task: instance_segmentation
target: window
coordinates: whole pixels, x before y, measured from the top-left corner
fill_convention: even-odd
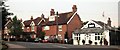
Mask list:
[[[100,40],[102,37],[102,33],[95,33],[95,40]]]
[[[49,26],[44,26],[44,30],[49,30],[50,29]]]
[[[97,40],[97,37],[99,36],[95,36],[95,40]]]
[[[62,32],[62,25],[60,25],[58,27],[60,32],[61,30]]]
[[[27,27],[27,32],[29,32],[29,27]]]
[[[100,36],[98,36],[98,40],[100,40]]]
[[[31,26],[31,30],[34,31],[34,26],[32,22]]]
[[[88,28],[94,28],[95,26],[95,24],[94,23],[90,23],[89,25],[88,23]]]
[[[33,32],[34,30],[34,26],[32,24],[31,28]]]
[[[55,21],[55,16],[50,16],[49,19],[49,21]]]

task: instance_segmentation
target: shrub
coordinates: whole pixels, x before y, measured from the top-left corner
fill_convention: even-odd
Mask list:
[[[2,42],[2,49],[0,50],[7,50],[8,48],[7,44],[3,41],[0,42],[1,44]]]
[[[93,41],[89,40],[89,44],[92,44],[92,42]]]
[[[85,44],[85,40],[82,40],[83,46]]]
[[[97,42],[95,42],[95,45],[97,45]]]

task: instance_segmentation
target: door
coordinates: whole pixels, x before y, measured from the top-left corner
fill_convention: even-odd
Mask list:
[[[91,37],[90,38],[91,35],[90,34],[86,34],[85,37],[85,44],[89,44],[89,41]]]

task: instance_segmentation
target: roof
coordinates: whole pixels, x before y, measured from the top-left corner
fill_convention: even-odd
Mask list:
[[[105,29],[111,29],[111,27],[107,24],[101,21],[99,21],[91,20],[93,21],[104,28],[104,24],[105,25]]]
[[[12,26],[12,19],[11,18],[7,18],[7,22],[4,26],[8,28],[11,28]]]
[[[59,18],[58,16],[58,25],[67,24],[68,20],[73,16],[74,12],[65,12],[67,13],[62,13],[58,14]],[[47,21],[46,25],[56,25],[57,19],[56,17],[55,20],[56,21]]]
[[[105,24],[105,29],[111,29],[113,27],[111,27],[105,23],[101,21],[99,21],[91,20],[96,23],[102,27],[103,27],[103,29]],[[87,20],[85,23],[84,21],[84,25],[85,25],[89,22]]]
[[[103,27],[103,28],[96,27],[94,28],[88,28],[78,29],[74,30],[74,33],[101,33],[105,30],[103,29],[105,24],[105,29],[110,30],[111,30],[112,27],[111,27],[103,22],[99,21],[91,20],[96,23],[102,27]],[[84,26],[85,25],[89,22],[87,21],[88,22],[84,22]]]
[[[27,20],[23,22],[25,26],[30,26],[31,22],[33,21],[35,24],[36,26],[40,21],[41,20],[43,19],[41,17],[37,17],[36,19],[31,20]]]
[[[101,28],[83,28],[83,29],[75,31],[74,32],[74,33],[78,33],[82,34],[87,33],[102,33],[104,30]]]

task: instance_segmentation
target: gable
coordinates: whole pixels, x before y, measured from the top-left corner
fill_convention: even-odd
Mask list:
[[[91,20],[89,21],[88,22],[88,23],[84,25],[81,29],[86,28],[88,28],[88,26],[90,23],[94,23],[95,25],[95,27],[100,27],[101,28],[103,27]]]
[[[77,13],[76,11],[68,21],[67,24],[70,23],[70,22],[74,17]]]
[[[35,25],[34,21],[32,21],[30,25],[31,27],[31,25]]]
[[[13,21],[9,20],[4,26],[6,26]]]
[[[39,25],[43,20],[45,23],[45,20],[46,19],[42,18],[37,25]]]

